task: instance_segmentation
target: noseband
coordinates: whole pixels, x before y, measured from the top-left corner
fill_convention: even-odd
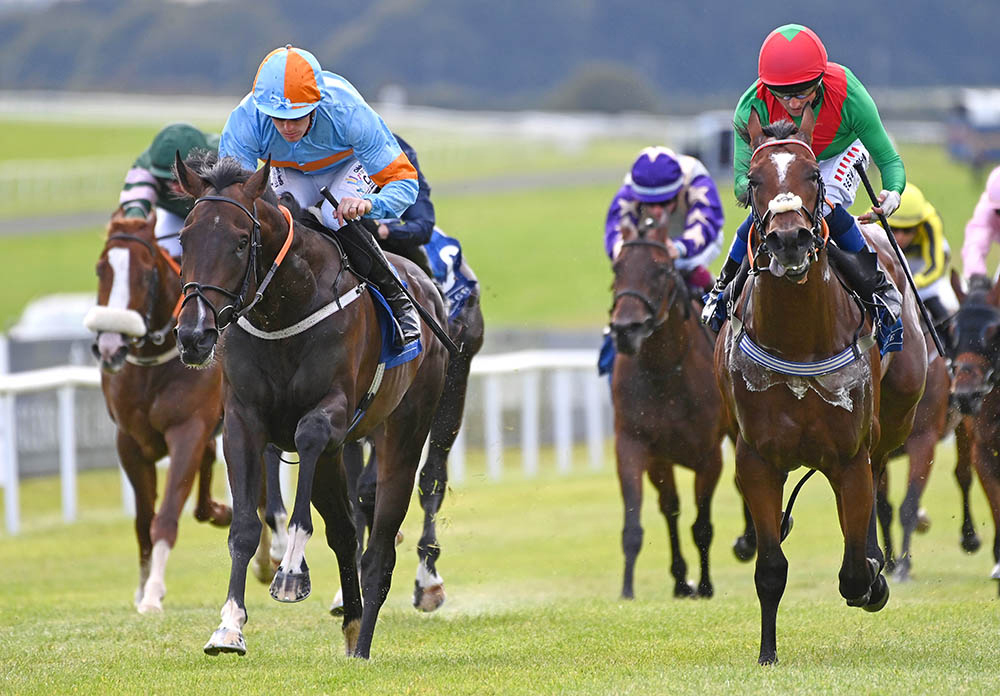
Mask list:
[[[251,237],[249,258],[240,290],[235,293],[219,286],[190,282],[183,285],[182,290],[183,295],[182,308],[190,299],[197,298],[204,302],[213,313],[216,328],[220,333],[234,320],[247,314],[259,300],[263,292],[263,287],[259,288],[253,301],[244,307],[252,276],[254,283],[258,286],[258,252],[261,247],[261,224],[256,215],[256,201],[253,202],[253,213],[237,200],[219,195],[209,195],[196,199],[195,206],[204,201],[220,201],[234,205],[246,214],[252,223]],[[221,309],[217,309],[204,293],[205,289],[220,293],[231,301]]]
[[[159,286],[159,273],[155,260],[158,255],[162,255],[167,261],[168,265],[180,276],[179,269],[163,248],[153,244],[139,236],[128,234],[114,234],[108,238],[105,245],[106,250],[114,242],[122,241],[139,243],[148,249],[153,257],[152,276],[145,314],[143,318],[146,329],[146,334],[140,337],[129,337],[129,343],[135,348],[141,348],[148,340],[155,345],[162,345],[173,326],[176,317],[180,309],[180,303],[175,309],[164,328],[154,331],[149,330],[152,324]]]
[[[825,198],[825,185],[821,176],[817,176],[817,194],[815,207],[810,213],[804,210],[799,199],[798,206],[794,206],[795,196],[788,195],[780,201],[784,194],[779,194],[768,206],[768,210],[761,216],[754,195],[755,184],[749,183],[748,201],[751,211],[752,223],[748,239],[748,250],[751,261],[751,273],[757,274],[760,269],[758,262],[759,256],[769,254],[765,240],[767,227],[775,215],[782,212],[794,211],[803,217],[813,237],[813,247],[809,255],[811,261],[815,261],[820,250],[824,248],[828,238],[828,230],[821,214],[822,204]],[[816,162],[815,155],[809,145],[803,141],[792,138],[787,138],[765,142],[756,148],[750,158],[750,163],[767,147],[795,145],[806,149],[809,161]],[[760,230],[760,240],[754,250],[754,229]]]
[[[650,298],[640,291],[631,289],[626,289],[618,291],[614,294],[613,301],[610,311],[613,312],[620,299],[624,297],[634,297],[643,303],[650,315],[649,321],[653,324],[653,329],[659,328],[669,318],[669,311],[676,299],[678,294],[685,285],[684,279],[675,266],[671,264],[666,272],[674,278],[673,288],[666,301],[666,311],[663,318],[658,323],[656,319],[659,308]],[[650,239],[640,238],[622,243],[621,248],[642,246],[655,248],[663,251],[669,256],[671,250],[664,244]],[[689,309],[685,304],[685,319],[689,314]],[[663,263],[657,262],[658,267],[666,267]]]

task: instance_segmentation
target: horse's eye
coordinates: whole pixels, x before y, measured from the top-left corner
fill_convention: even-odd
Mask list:
[[[241,237],[238,242],[237,251],[241,251],[245,250],[248,244],[248,237]]]

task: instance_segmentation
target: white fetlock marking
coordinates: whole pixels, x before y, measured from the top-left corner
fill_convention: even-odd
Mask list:
[[[283,558],[288,548],[287,515],[283,513],[275,516],[276,529],[274,532],[271,540],[270,551],[271,560],[275,563],[279,563]]]
[[[443,579],[436,573],[432,573],[426,566],[424,562],[419,562],[416,575],[416,579],[421,588],[427,588],[443,584]]]
[[[247,616],[245,611],[239,607],[237,603],[232,599],[228,599],[220,611],[221,619],[219,629],[241,632],[242,626],[245,625]]]
[[[331,604],[330,609],[331,611],[335,609],[342,608],[344,605],[342,588],[338,588],[338,590]]]
[[[303,572],[303,566],[305,547],[311,535],[294,524],[289,530],[287,546],[282,561],[281,565],[285,572],[298,574]]]
[[[144,585],[142,599],[138,606],[139,613],[156,612],[162,611],[162,600],[166,593],[165,582],[165,568],[171,549],[170,545],[164,540],[158,540],[153,546],[149,576]]]
[[[991,579],[1000,580],[1000,563],[997,563],[994,567],[991,574]]]

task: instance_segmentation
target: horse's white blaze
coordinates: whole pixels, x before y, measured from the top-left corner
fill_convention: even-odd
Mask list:
[[[779,183],[783,183],[785,179],[789,166],[795,158],[795,154],[788,152],[774,152],[769,157],[776,167]]]
[[[222,608],[220,613],[221,617],[220,629],[225,629],[240,632],[243,626],[246,622],[246,612],[232,599],[228,599]]]
[[[426,567],[425,562],[421,561],[418,565],[416,576],[416,580],[421,587],[426,589],[427,588],[443,584],[443,580],[436,572],[432,572]]]
[[[130,299],[130,280],[129,267],[130,255],[128,250],[123,248],[108,249],[108,261],[113,271],[113,282],[107,306],[112,308],[127,309]]]
[[[299,573],[303,572],[302,566],[304,559],[305,547],[311,535],[303,529],[294,524],[288,531],[288,544],[281,565],[285,573]]]

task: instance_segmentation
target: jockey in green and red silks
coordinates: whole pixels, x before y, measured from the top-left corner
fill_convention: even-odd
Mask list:
[[[811,146],[819,164],[827,201],[822,206],[832,239],[840,249],[855,255],[870,253],[854,217],[847,210],[854,201],[860,179],[852,166],[859,161],[866,167],[871,159],[879,169],[883,184],[878,208],[860,217],[861,222],[874,222],[879,211],[888,216],[897,209],[906,181],[904,167],[881,122],[876,105],[863,85],[847,67],[828,61],[825,47],[815,33],[802,25],[788,24],[773,30],[764,41],[759,56],[759,77],[741,97],[734,113],[734,182],[737,199],[747,200],[747,173],[752,150],[742,137],[752,110],[756,110],[762,125],[788,119],[798,125],[806,108],[811,108],[817,118]],[[855,287],[878,321],[878,339],[884,352],[901,348],[901,295],[877,265],[873,273],[859,271],[870,264],[858,264],[858,270]],[[707,296],[703,319],[717,330],[725,319],[725,303],[719,301],[726,287],[736,275],[746,255],[747,237],[751,222],[749,215],[736,231],[729,257],[715,286]]]

